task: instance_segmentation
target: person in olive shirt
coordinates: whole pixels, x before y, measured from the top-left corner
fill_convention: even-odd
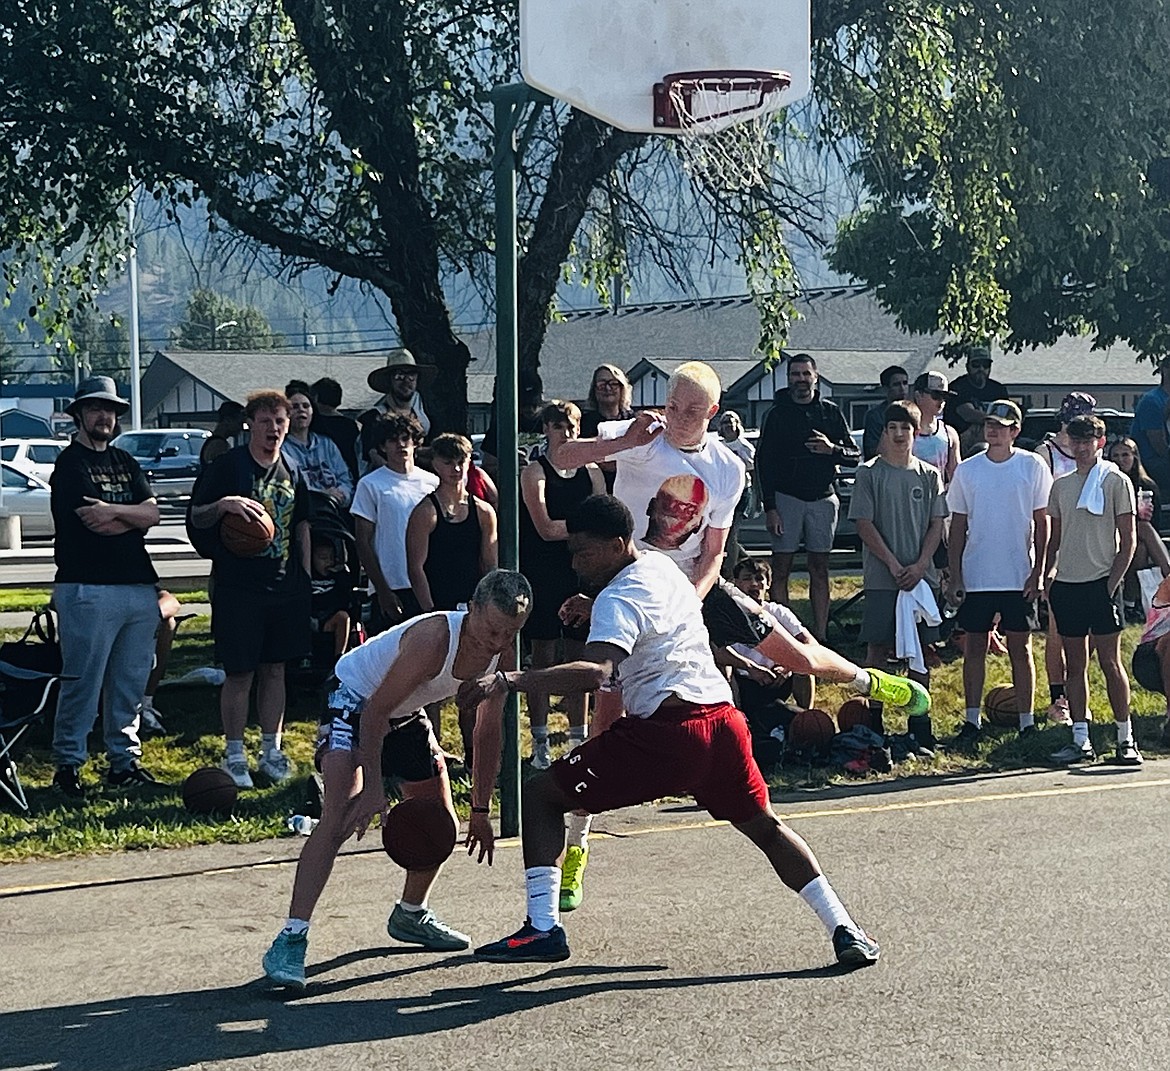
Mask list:
[[[80,800],[86,794],[78,773],[88,756],[87,737],[94,724],[101,695],[105,747],[109,758],[108,785],[115,787],[152,783],[155,778],[140,765],[139,704],[150,672],[160,618],[155,571],[145,547],[145,532],[159,521],[159,511],[148,482],[132,455],[109,445],[118,419],[130,408],[108,376],[96,376],[81,382],[67,411],[78,427],[73,442],[58,456],[51,478],[51,507],[55,525],[54,554],[56,569],[53,599],[58,618],[64,673],[54,726],[52,752],[56,770],[52,785],[66,796]]]
[[[227,747],[223,767],[241,789],[254,787],[243,742],[252,682],[257,679],[257,712],[261,730],[260,773],[274,784],[292,777],[292,765],[280,748],[285,704],[285,662],[309,655],[311,642],[309,619],[311,606],[309,492],[294,462],[282,457],[281,448],[288,431],[291,406],[286,396],[274,390],[250,394],[245,410],[252,434],[247,445],[239,446],[218,458],[196,483],[188,516],[189,529],[200,542],[209,541],[212,561],[212,632],[217,656],[227,676],[219,698]],[[216,530],[224,515],[258,516],[266,511],[272,519],[276,534],[267,549],[252,557],[240,557],[228,552],[219,540],[199,533]]]

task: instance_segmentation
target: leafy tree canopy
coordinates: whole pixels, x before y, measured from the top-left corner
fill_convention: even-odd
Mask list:
[[[285,341],[282,335],[272,329],[263,313],[254,306],[238,304],[206,288],[199,288],[190,296],[183,318],[177,325],[174,333],[175,343],[180,349],[197,350],[219,350],[256,351],[280,348]]]

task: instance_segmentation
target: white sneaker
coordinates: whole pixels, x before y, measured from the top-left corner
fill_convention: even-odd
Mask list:
[[[236,758],[225,757],[220,767],[228,772],[238,788],[249,789],[255,787],[251,775],[246,757]]]
[[[258,772],[275,784],[281,783],[291,778],[293,774],[292,765],[289,759],[278,749],[270,749],[261,759],[257,768]]]
[[[550,744],[546,741],[533,743],[531,764],[534,769],[543,770],[548,769],[552,761]]]

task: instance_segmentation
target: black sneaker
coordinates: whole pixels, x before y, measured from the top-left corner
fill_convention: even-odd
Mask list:
[[[564,928],[558,925],[548,932],[535,929],[527,919],[524,926],[511,936],[475,949],[474,956],[496,962],[555,962],[569,959],[570,953]]]
[[[69,798],[74,799],[84,799],[86,795],[85,789],[80,781],[78,768],[74,766],[61,766],[56,769],[52,783],[54,789]]]
[[[1121,766],[1136,767],[1141,766],[1144,760],[1133,740],[1125,742],[1118,742],[1112,764]]]
[[[108,773],[106,779],[107,786],[112,788],[123,787],[130,787],[157,783],[155,777],[135,760],[128,768],[116,771],[111,769]]]
[[[880,946],[864,931],[841,925],[835,929],[832,940],[837,961],[840,965],[852,968],[858,968],[875,964],[880,956]]]
[[[982,737],[982,729],[969,721],[965,721],[958,733],[948,744],[949,749],[963,751],[974,751]]]

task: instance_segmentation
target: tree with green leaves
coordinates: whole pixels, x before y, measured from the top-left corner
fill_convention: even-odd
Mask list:
[[[280,348],[286,342],[281,334],[273,330],[262,311],[253,306],[240,304],[201,286],[193,292],[185,308],[184,317],[176,326],[174,333],[175,346],[187,350],[209,350],[260,351]]]

